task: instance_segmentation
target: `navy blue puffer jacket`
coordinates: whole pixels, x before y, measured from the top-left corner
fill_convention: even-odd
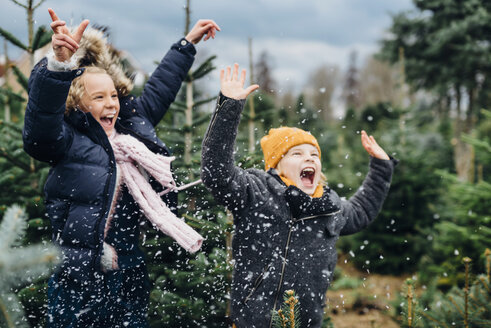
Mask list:
[[[64,116],[66,99],[72,80],[83,72],[83,68],[65,72],[55,72],[47,69],[47,60],[43,59],[34,67],[29,80],[29,98],[26,112],[23,136],[25,151],[37,160],[48,162],[52,166],[45,186],[46,210],[51,222],[54,242],[60,245],[64,256],[62,268],[72,279],[83,281],[92,277],[95,272],[100,271],[100,261],[106,221],[116,186],[116,166],[113,152],[105,132],[91,114],[73,110],[68,116]],[[196,51],[192,44],[183,39],[172,46],[146,84],[142,96],[136,98],[131,95],[120,99],[120,114],[115,127],[118,132],[134,136],[154,152],[168,155],[169,151],[162,141],[158,139],[154,128],[162,118],[173,101],[185,77],[193,62]],[[132,214],[139,217],[140,213],[137,208]]]

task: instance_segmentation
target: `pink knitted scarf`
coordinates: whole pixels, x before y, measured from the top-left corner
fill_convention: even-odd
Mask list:
[[[177,189],[170,170],[170,165],[174,157],[166,157],[162,155],[153,153],[141,142],[132,136],[116,133],[114,133],[110,138],[115,157],[121,171],[122,180],[146,217],[153,224],[161,231],[171,237],[186,250],[193,253],[197,251],[201,246],[203,241],[203,237],[195,231],[182,220],[176,217],[170,210],[153,189],[147,180],[142,174],[138,168],[142,168],[152,176],[165,188],[164,192]]]

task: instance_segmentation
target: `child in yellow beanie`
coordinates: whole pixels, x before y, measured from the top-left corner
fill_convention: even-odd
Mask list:
[[[202,179],[217,201],[227,207],[234,215],[234,236],[232,245],[234,268],[231,295],[231,318],[237,328],[266,328],[272,326],[272,313],[280,307],[284,291],[293,289],[299,298],[301,327],[321,328],[325,301],[325,294],[332,278],[337,259],[335,244],[339,236],[354,233],[362,229],[375,219],[388,192],[394,167],[397,161],[389,157],[373,138],[362,131],[361,142],[370,156],[370,169],[361,187],[349,200],[343,200],[322,182],[321,165],[321,150],[316,139],[308,132],[297,128],[283,127],[272,129],[261,140],[265,161],[265,170],[251,169],[244,170],[234,164],[234,146],[241,114],[247,96],[259,87],[255,84],[244,89],[245,69],[240,74],[237,63],[233,69],[221,70],[221,93],[202,146]]]

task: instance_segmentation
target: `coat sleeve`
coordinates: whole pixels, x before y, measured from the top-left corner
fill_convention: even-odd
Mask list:
[[[31,156],[38,160],[53,164],[62,158],[69,147],[72,139],[72,134],[64,122],[65,103],[72,80],[77,76],[83,73],[83,69],[71,71],[51,71],[47,69],[47,60],[43,59],[34,67],[29,78],[28,89],[28,101],[25,115],[23,135],[24,150]]]
[[[264,192],[265,184],[261,179],[245,170],[238,167],[234,164],[234,147],[239,125],[241,112],[245,104],[245,100],[237,100],[226,97],[220,94],[218,98],[216,109],[212,116],[210,124],[203,140],[202,149],[201,177],[204,184],[218,202],[226,207],[234,213],[237,213],[246,208],[251,201],[261,196]]]
[[[136,106],[142,115],[146,116],[149,121],[155,126],[159,123],[175,98],[180,88],[182,83],[193,63],[196,52],[194,45],[183,38],[178,42],[174,44],[161,61],[159,65],[145,85],[142,95],[136,99]]]
[[[349,200],[341,202],[342,215],[346,218],[346,222],[340,233],[342,235],[346,235],[355,233],[361,230],[370,224],[375,219],[379,212],[388,193],[394,168],[398,161],[394,159],[388,160],[383,160],[371,157],[369,165],[370,169],[361,186],[353,196]]]

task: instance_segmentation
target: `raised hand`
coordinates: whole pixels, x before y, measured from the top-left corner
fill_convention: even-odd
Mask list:
[[[363,129],[361,132],[361,140],[362,144],[365,149],[371,156],[379,159],[388,160],[390,159],[388,155],[386,153],[377,143],[374,137],[372,136],[368,136],[366,132]]]
[[[244,99],[252,92],[259,88],[259,85],[255,84],[250,86],[245,89],[244,88],[245,81],[246,77],[246,71],[247,70],[243,69],[240,75],[240,80],[239,77],[239,66],[236,62],[234,65],[233,72],[231,72],[231,68],[229,65],[226,69],[226,72],[222,69],[220,73],[221,92],[224,96],[235,99],[239,100]]]
[[[214,39],[217,31],[221,31],[219,27],[213,20],[207,19],[202,19],[197,22],[191,30],[186,36],[185,39],[194,44],[199,43],[205,34],[207,34],[203,40],[204,41],[208,40],[210,37]]]
[[[54,33],[52,37],[52,45],[55,56],[57,60],[62,62],[70,59],[79,47],[79,43],[85,30],[89,23],[89,21],[87,20],[82,21],[78,27],[72,35],[66,26],[66,22],[59,19],[53,10],[50,7],[48,10],[52,20],[50,26]]]

